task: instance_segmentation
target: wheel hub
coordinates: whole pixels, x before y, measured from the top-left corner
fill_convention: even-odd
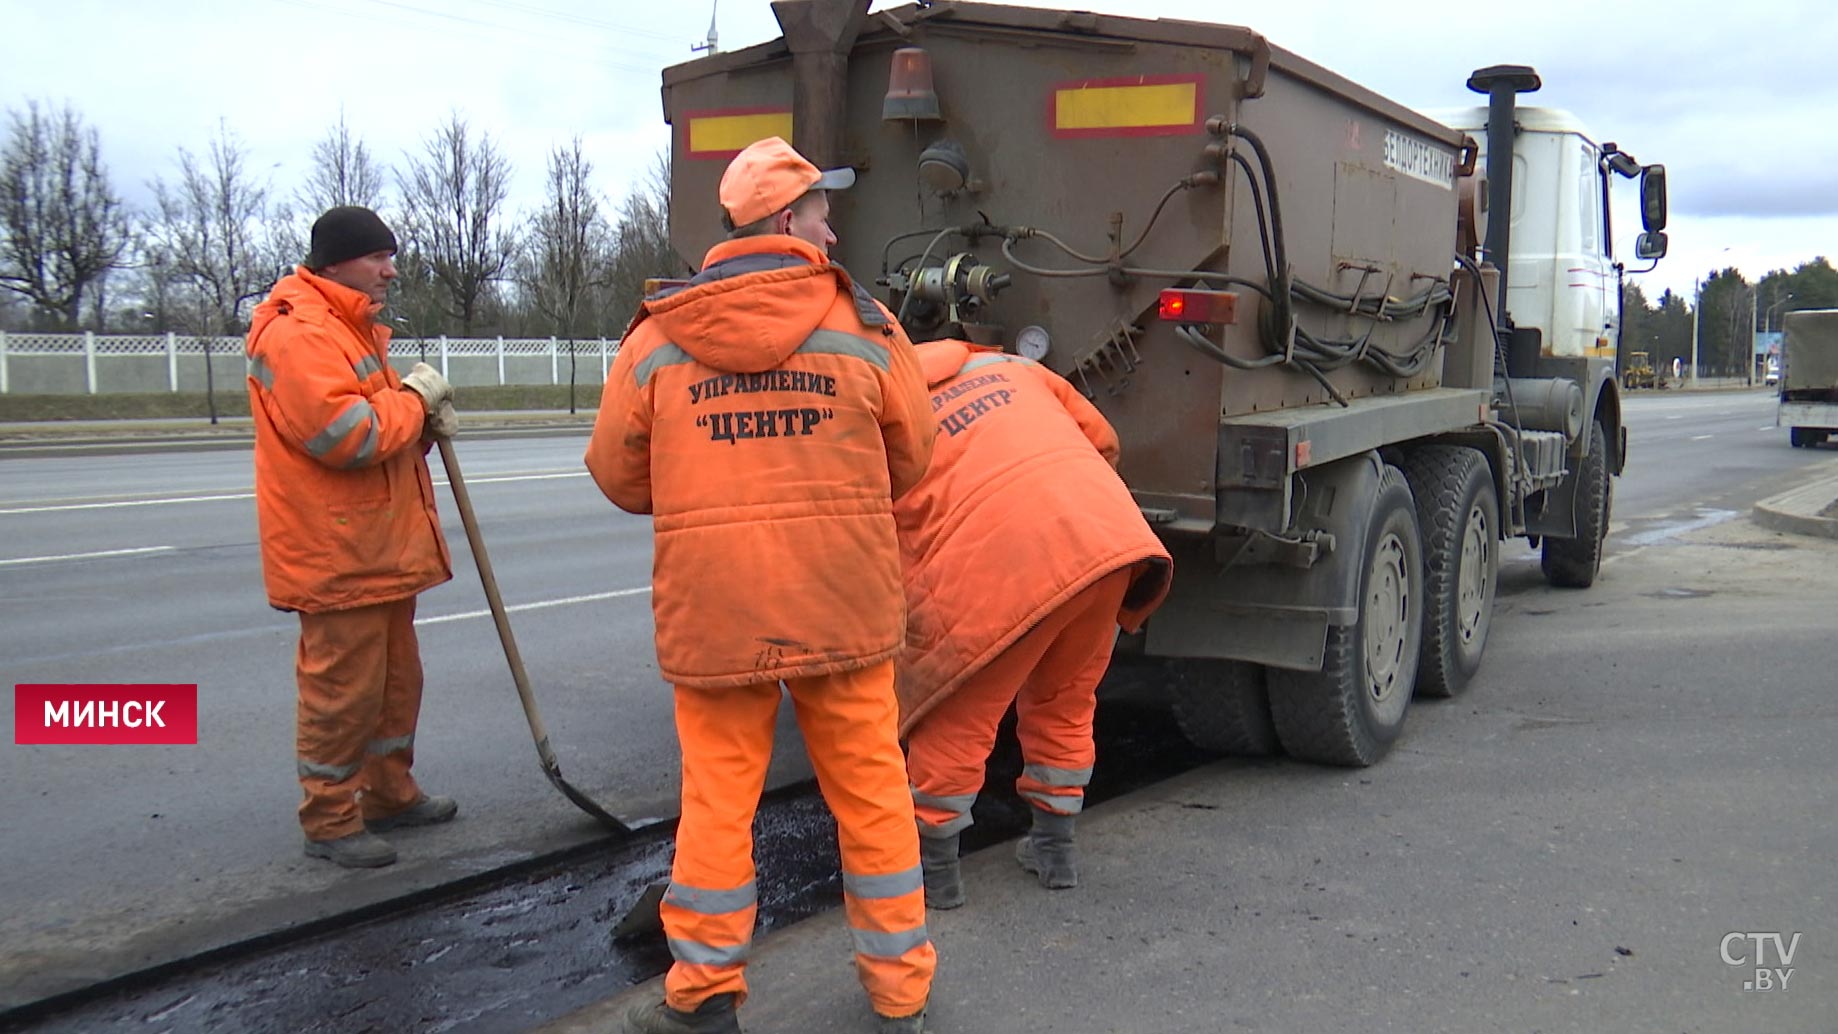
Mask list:
[[[1400,677],[1406,663],[1405,651],[1409,640],[1411,608],[1408,553],[1402,541],[1395,535],[1387,535],[1377,546],[1372,559],[1364,617],[1367,690],[1375,703],[1385,708],[1403,703],[1408,697],[1409,688],[1400,686]]]

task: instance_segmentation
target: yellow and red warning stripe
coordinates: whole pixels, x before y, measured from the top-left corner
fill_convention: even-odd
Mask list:
[[[1204,116],[1204,76],[1195,74],[1075,80],[1054,85],[1048,99],[1048,127],[1053,136],[1062,138],[1160,136],[1202,132]]]
[[[707,110],[686,113],[681,120],[685,145],[680,151],[691,159],[729,159],[754,142],[774,136],[790,141],[792,137],[792,111],[785,107],[752,107]]]

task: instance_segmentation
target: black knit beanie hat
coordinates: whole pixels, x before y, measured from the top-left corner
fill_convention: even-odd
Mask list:
[[[330,265],[382,251],[398,251],[397,239],[389,228],[373,210],[359,206],[338,206],[328,210],[316,220],[311,229],[311,248],[303,263],[308,270],[318,271]]]

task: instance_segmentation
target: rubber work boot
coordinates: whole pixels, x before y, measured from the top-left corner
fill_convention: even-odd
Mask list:
[[[959,855],[959,836],[931,837],[922,833],[920,839],[922,873],[926,907],[941,910],[955,909],[963,905],[966,900],[962,882]]]
[[[393,864],[397,859],[397,852],[388,842],[366,830],[342,837],[324,841],[306,840],[304,850],[307,857],[327,859],[342,867],[351,868],[375,868]]]
[[[877,1014],[878,1023],[877,1034],[924,1034],[926,1011],[923,1007],[920,1011],[909,1016],[901,1017],[892,1017]],[[955,842],[956,838],[950,838]]]
[[[366,827],[371,831],[383,832],[399,828],[426,826],[444,823],[453,820],[457,813],[457,802],[451,798],[424,795],[414,803],[400,812],[387,817],[366,820]]]
[[[1036,875],[1042,886],[1051,889],[1075,888],[1078,881],[1073,841],[1075,816],[1057,814],[1034,808],[1032,830],[1017,844],[1016,859],[1023,869]]]
[[[701,1003],[694,1012],[683,1012],[670,1007],[663,1000],[640,1002],[630,1008],[625,1015],[624,1030],[627,1034],[740,1034],[734,993],[713,995]]]

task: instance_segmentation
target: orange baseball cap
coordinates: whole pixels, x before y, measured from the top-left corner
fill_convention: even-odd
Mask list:
[[[852,186],[856,179],[854,169],[847,167],[825,171],[819,170],[783,139],[775,136],[758,141],[745,148],[730,162],[720,182],[719,201],[734,226],[744,226],[766,218],[786,208],[806,193],[813,190],[841,190]]]

